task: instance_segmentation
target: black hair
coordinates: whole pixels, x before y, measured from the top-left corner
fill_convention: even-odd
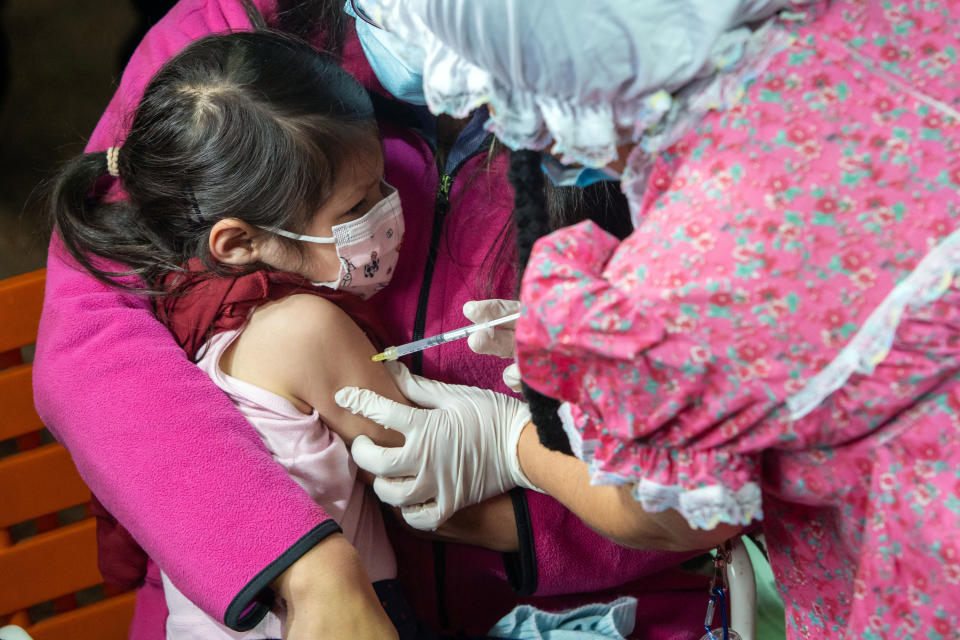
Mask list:
[[[268,21],[252,0],[240,0],[255,31],[269,28],[295,35],[305,40],[315,43],[326,52],[337,57],[341,55],[349,20],[343,9],[343,0],[277,0],[276,8]]]
[[[615,182],[601,181],[584,188],[555,186],[545,180],[541,167],[540,152],[523,150],[511,152],[508,176],[515,193],[513,224],[516,242],[516,257],[518,281],[522,278],[534,243],[541,237],[557,229],[589,218],[605,230],[622,240],[632,231],[627,200]],[[558,413],[560,402],[529,387],[525,382],[521,381],[521,391],[530,408],[540,441],[546,448],[573,455]]]
[[[621,240],[625,239],[633,230],[628,203],[617,181],[599,181],[584,187],[554,185],[550,180],[536,179],[542,186],[542,195],[538,195],[531,203],[546,222],[547,233],[589,219],[596,223],[599,227]],[[497,285],[506,277],[515,277],[517,291],[523,272],[523,265],[518,260],[516,239],[516,223],[514,219],[508,219],[497,233],[494,243],[484,258],[480,268],[480,287],[475,295],[489,298],[504,295]],[[488,162],[498,155],[510,150],[494,139],[488,158]],[[526,173],[525,169],[518,169],[520,174]],[[516,194],[516,185],[511,185],[514,189]],[[534,169],[531,162],[530,170]]]
[[[521,276],[527,265],[533,245],[537,239],[550,232],[550,219],[547,213],[543,174],[540,167],[540,152],[527,150],[511,151],[508,177],[515,193],[514,214],[517,254],[518,272]],[[547,448],[572,455],[569,441],[564,431],[558,413],[560,402],[533,389],[521,380],[521,391],[530,408],[540,442]]]
[[[117,163],[126,200],[105,202],[107,165],[105,152],[84,154],[67,163],[54,180],[49,205],[50,216],[71,255],[98,279],[116,285],[115,276],[137,275],[154,293],[167,273],[178,271],[189,258],[199,258],[214,273],[236,273],[209,258],[208,232],[220,218],[237,218],[253,226],[301,230],[329,196],[340,168],[380,148],[371,101],[362,86],[328,57],[294,36],[269,31],[204,37],[167,62],[150,82],[134,114],[131,129],[119,152]],[[118,272],[101,269],[92,255],[124,263],[130,271]]]
[[[325,50],[335,55],[340,55],[344,43],[346,30],[349,18],[343,10],[343,0],[278,0],[275,16],[271,21],[271,26],[281,31],[294,34],[309,41],[320,41]]]

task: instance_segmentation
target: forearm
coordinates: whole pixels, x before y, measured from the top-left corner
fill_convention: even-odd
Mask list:
[[[474,545],[505,553],[519,551],[519,537],[513,504],[508,494],[503,494],[460,510],[433,532],[423,532],[407,526],[409,530],[417,535],[447,541]]]
[[[578,591],[604,591],[637,581],[646,581],[649,576],[676,569],[682,563],[703,551],[675,551],[628,548],[597,532],[555,498],[543,492],[515,490],[511,494],[513,498],[520,537],[520,550],[510,568],[510,582],[521,595],[534,594],[545,596],[568,593],[574,574]],[[590,549],[589,562],[570,563],[563,559],[581,557],[584,549]]]
[[[357,551],[343,535],[335,534],[321,541],[275,580],[273,586],[286,605],[285,639],[289,640],[335,638],[349,638],[377,640],[396,637],[395,629],[381,606]]]
[[[736,534],[740,528],[722,524],[711,530],[692,530],[680,514],[672,510],[655,513],[645,511],[640,503],[632,497],[629,485],[607,486],[590,484],[587,464],[577,458],[547,449],[540,444],[534,427],[530,423],[522,432],[518,445],[518,455],[522,469],[531,482],[558,500],[596,531],[622,545],[633,548],[678,551],[710,548]]]

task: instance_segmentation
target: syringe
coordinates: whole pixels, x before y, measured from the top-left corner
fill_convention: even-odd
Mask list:
[[[372,360],[376,362],[395,360],[406,355],[424,350],[431,347],[468,337],[472,333],[504,324],[515,320],[520,317],[520,312],[492,320],[479,323],[418,340],[404,345],[387,347],[383,352],[372,356]]]

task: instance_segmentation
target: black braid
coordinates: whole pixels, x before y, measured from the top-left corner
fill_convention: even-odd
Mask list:
[[[511,152],[508,178],[514,190],[514,219],[516,230],[518,273],[521,278],[529,259],[532,248],[536,240],[550,232],[550,221],[547,213],[543,174],[540,167],[540,152],[525,150]],[[521,391],[530,408],[540,441],[546,448],[572,455],[570,445],[558,414],[560,403],[555,399],[544,395],[529,387],[525,382],[521,381]]]
[[[254,4],[252,0],[241,0],[242,5],[252,26],[255,31],[261,31],[266,30],[268,26],[264,17],[258,7]]]

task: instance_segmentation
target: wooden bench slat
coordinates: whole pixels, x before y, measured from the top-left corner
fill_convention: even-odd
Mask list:
[[[4,505],[0,513],[0,527],[5,527],[88,502],[90,498],[90,492],[78,474],[66,449],[58,443],[53,443],[0,459],[0,504]]]
[[[103,580],[97,565],[95,523],[93,518],[32,537],[0,551],[0,615],[5,615],[74,592],[101,584]]]
[[[32,365],[20,365],[9,369],[0,370],[0,441],[12,438],[41,429],[44,426],[36,412],[33,403],[31,375],[32,371]]]
[[[128,630],[133,617],[135,602],[135,592],[128,592],[45,620],[25,629],[34,640],[62,640],[68,638],[72,640],[127,640]]]
[[[36,271],[0,280],[0,353],[33,344],[36,338],[42,306],[46,270],[42,269]]]

